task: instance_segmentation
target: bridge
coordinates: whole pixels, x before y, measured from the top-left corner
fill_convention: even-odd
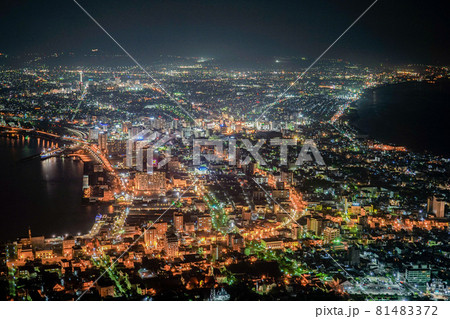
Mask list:
[[[73,153],[68,155],[68,157],[71,157],[75,159],[76,158],[80,159],[83,162],[90,162],[91,160],[91,158],[89,156],[78,151],[78,152]]]
[[[0,125],[0,129],[5,129],[7,133],[14,133],[18,134],[23,133],[35,134],[35,135],[44,137],[44,138],[61,140],[70,142],[74,143],[78,143],[87,144],[87,142],[81,139],[73,137],[65,136],[61,136],[56,134],[43,131],[34,129],[30,129],[19,127],[14,127],[10,126]]]

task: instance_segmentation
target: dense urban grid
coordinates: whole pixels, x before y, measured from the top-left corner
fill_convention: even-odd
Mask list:
[[[450,296],[450,252],[447,207],[450,197],[450,160],[433,154],[412,152],[401,145],[387,145],[366,136],[350,125],[355,113],[355,102],[364,96],[371,98],[373,88],[410,81],[434,83],[448,79],[448,68],[422,65],[368,67],[341,60],[321,60],[302,77],[297,79],[312,61],[306,58],[282,57],[258,65],[233,67],[208,58],[164,57],[157,63],[145,67],[154,80],[136,65],[79,67],[58,65],[57,60],[70,53],[59,53],[51,56],[26,56],[27,62],[18,67],[3,65],[0,70],[0,108],[1,134],[12,138],[37,137],[53,141],[53,146],[38,154],[43,161],[58,156],[84,163],[83,200],[85,204],[109,206],[108,211],[96,217],[89,232],[48,238],[30,231],[26,238],[12,238],[0,247],[0,297],[5,300],[402,300],[447,300]],[[113,59],[94,49],[87,55]],[[0,55],[3,60],[15,58]]]

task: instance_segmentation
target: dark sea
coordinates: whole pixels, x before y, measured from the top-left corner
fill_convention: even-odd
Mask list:
[[[42,160],[38,157],[26,160],[25,159],[38,154],[45,148],[51,147],[53,142],[38,138],[28,138],[24,136],[8,137],[0,135],[0,240],[11,240],[28,235],[28,227],[31,227],[32,236],[44,235],[48,237],[55,235],[86,233],[92,225],[99,207],[82,204],[82,187],[83,163],[67,158],[53,158]]]
[[[357,116],[353,118],[352,124],[362,132],[381,142],[404,146],[415,152],[425,152],[450,158],[450,136],[449,132],[450,116],[450,81],[442,81],[437,83],[411,82],[385,86],[369,90],[365,94],[356,104],[357,110]]]

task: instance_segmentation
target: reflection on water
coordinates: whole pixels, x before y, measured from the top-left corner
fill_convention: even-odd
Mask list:
[[[0,136],[0,239],[13,239],[20,236],[26,236],[29,225],[33,235],[61,235],[67,233],[75,234],[79,232],[86,233],[91,226],[97,213],[104,210],[96,206],[83,205],[81,200],[82,190],[83,163],[66,158],[52,158],[41,161],[39,157],[28,160],[21,160],[38,154],[45,148],[57,147],[58,143],[40,138],[31,138],[19,135],[15,137]]]

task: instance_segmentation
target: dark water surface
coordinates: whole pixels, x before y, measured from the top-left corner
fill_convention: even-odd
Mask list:
[[[397,84],[377,88],[368,92],[356,104],[358,111],[358,118],[352,123],[358,128],[372,137],[382,142],[404,146],[413,151],[422,152],[426,151],[438,155],[450,157],[450,81],[444,81],[433,84],[421,82]]]
[[[44,147],[50,147],[53,142],[38,138],[28,138],[20,135],[16,137],[0,136],[0,240],[13,239],[17,237],[27,236],[29,225],[33,236],[44,235],[49,237],[54,235],[86,233],[93,224],[98,208],[94,206],[83,205],[81,200],[82,190],[83,163],[66,158],[52,158],[41,161],[39,157],[27,160],[20,160],[40,153]]]

